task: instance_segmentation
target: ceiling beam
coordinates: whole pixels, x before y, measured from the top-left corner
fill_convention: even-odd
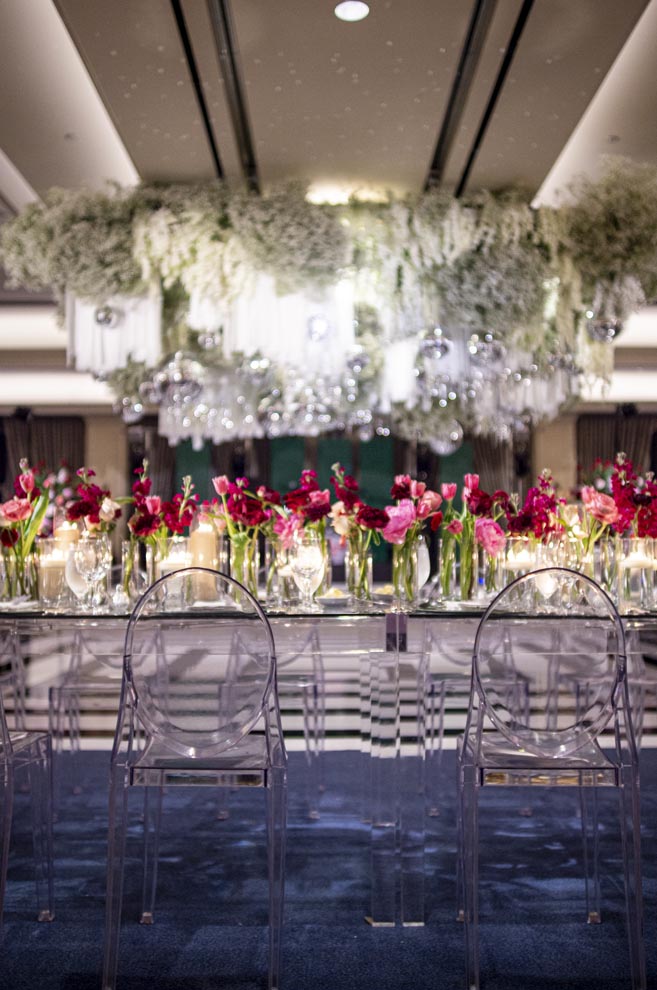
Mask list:
[[[497,0],[476,0],[472,15],[454,78],[440,131],[424,186],[425,191],[442,183],[446,163],[470,92],[471,85],[478,67],[485,40],[497,6]]]
[[[509,41],[498,73],[469,153],[467,161],[455,191],[455,197],[460,197],[465,190],[473,166],[504,85],[522,34],[534,4],[534,0],[524,0]]]
[[[235,40],[236,35],[230,12],[228,0],[208,0],[208,9],[213,30],[220,68],[224,83],[227,102],[244,177],[249,188],[253,191],[259,193],[261,189],[253,141]]]
[[[192,82],[216,172],[218,179],[224,179],[224,172],[214,134],[199,72],[189,36],[180,0],[170,0],[173,13],[187,61]]]

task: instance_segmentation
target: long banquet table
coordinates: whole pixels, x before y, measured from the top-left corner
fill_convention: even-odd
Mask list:
[[[454,662],[466,671],[481,609],[420,609],[409,614],[386,611],[383,606],[373,606],[366,612],[356,611],[342,601],[310,614],[270,612],[280,671],[294,671],[299,683],[315,675],[309,642],[314,636],[322,655],[325,720],[320,745],[360,749],[363,754],[363,818],[371,828],[371,900],[366,920],[377,926],[424,924],[426,727],[430,708],[427,687],[440,670],[453,670]],[[49,687],[65,682],[76,638],[84,637],[88,660],[116,679],[116,699],[121,672],[122,642],[129,615],[109,611],[91,614],[69,611],[13,610],[0,606],[0,666],[5,670],[11,666],[20,673],[25,692],[15,703],[24,707],[28,728],[47,727]],[[626,627],[634,632],[634,649],[650,657],[657,652],[657,615],[644,614],[626,619]],[[285,737],[302,734],[298,707],[283,705]],[[181,613],[181,621],[194,621],[195,614],[207,617],[231,617],[227,610]],[[105,712],[104,728],[108,739],[113,727],[113,710]],[[654,710],[646,719],[645,731],[655,731]],[[457,714],[447,726],[448,733],[462,724]],[[657,700],[657,666],[650,684]],[[96,723],[104,716],[94,712]]]

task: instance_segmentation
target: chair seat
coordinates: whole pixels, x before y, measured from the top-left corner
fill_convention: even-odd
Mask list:
[[[10,730],[10,736],[13,753],[14,756],[18,756],[26,750],[32,747],[40,741],[47,741],[47,733]],[[0,758],[3,758],[4,749],[0,742]]]
[[[482,737],[478,766],[479,786],[489,785],[574,786],[619,786],[619,769],[595,742],[590,741],[568,757],[558,754],[552,760],[544,754],[540,756],[521,750],[499,732],[485,732]],[[473,752],[474,739],[470,736],[466,743],[466,764],[468,751]]]
[[[190,784],[205,784],[217,786],[225,777],[227,786],[236,786],[249,783],[253,786],[264,786],[270,763],[266,750],[264,737],[248,735],[224,754],[206,757],[197,756],[185,757],[176,753],[154,740],[130,768],[132,784],[153,784],[153,776],[159,774],[163,777],[162,784],[174,778],[178,781],[188,779]]]

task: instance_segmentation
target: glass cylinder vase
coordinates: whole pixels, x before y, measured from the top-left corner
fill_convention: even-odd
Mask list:
[[[392,578],[394,606],[402,610],[410,610],[416,606],[419,598],[419,566],[418,553],[420,545],[420,541],[416,539],[410,539],[401,544],[392,544]]]
[[[3,553],[3,572],[2,591],[3,597],[7,600],[18,598],[37,599],[37,575],[34,555],[30,553],[23,556],[14,553],[10,551]]]
[[[266,538],[264,547],[265,559],[265,600],[268,605],[277,608],[287,608],[297,596],[297,590],[289,564],[288,551],[278,539]]]
[[[617,538],[616,545],[616,593],[619,611],[623,614],[644,611],[652,607],[653,563],[653,545],[650,539],[638,537]]]
[[[240,535],[230,540],[230,576],[242,585],[257,599],[259,594],[259,578],[260,556],[257,536]]]
[[[439,595],[440,600],[445,602],[454,600],[457,596],[456,563],[456,541],[452,535],[444,537],[438,541]]]
[[[479,570],[478,549],[474,539],[474,532],[466,534],[464,527],[459,545],[459,596],[462,601],[471,601],[476,598],[478,590],[478,576]]]
[[[358,545],[351,545],[346,548],[345,559],[345,582],[350,596],[357,602],[371,601],[373,574],[373,559],[371,550]]]
[[[53,607],[61,604],[68,596],[68,587],[65,574],[66,568],[66,555],[55,538],[39,538],[37,542],[37,576],[38,598],[43,605]]]
[[[488,554],[483,547],[478,547],[478,586],[479,596],[485,600],[491,599],[503,588],[503,565],[504,555],[503,551],[495,555]]]

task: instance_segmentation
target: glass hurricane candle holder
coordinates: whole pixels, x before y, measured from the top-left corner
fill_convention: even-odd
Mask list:
[[[653,601],[652,587],[653,583],[653,541],[647,538],[633,537],[627,537],[616,540],[616,589],[619,611],[624,614],[644,611],[652,607]]]
[[[57,606],[63,603],[68,596],[69,589],[66,580],[66,570],[67,552],[62,547],[61,542],[51,536],[50,538],[39,538],[37,542],[37,593],[38,599],[44,606]]]

